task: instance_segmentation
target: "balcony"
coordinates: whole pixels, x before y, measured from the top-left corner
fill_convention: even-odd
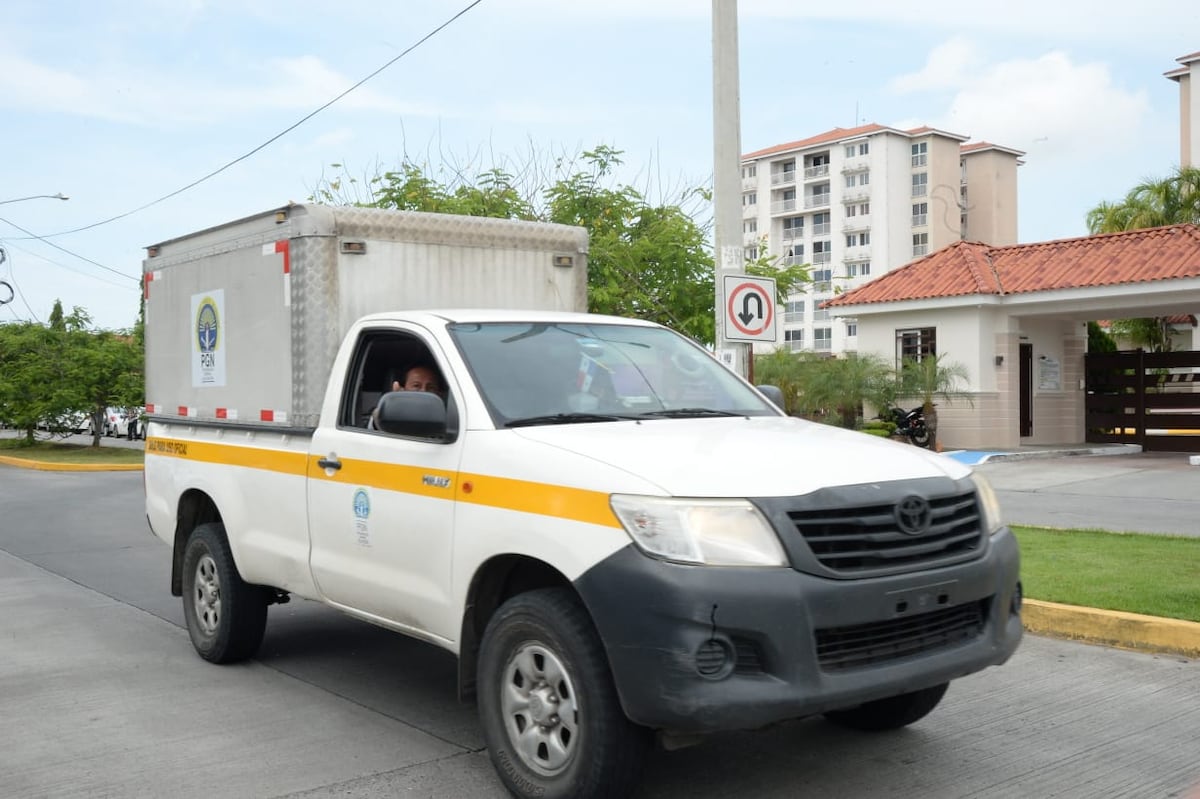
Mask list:
[[[759,244],[761,238],[757,232],[745,232],[743,240],[744,246],[754,246]]]
[[[799,324],[804,322],[805,312],[786,312],[784,315],[784,324]]]
[[[781,257],[779,263],[784,266],[802,265],[807,263],[805,256],[801,254],[802,255],[787,255]]]
[[[913,245],[913,257],[918,257],[925,256],[928,252],[928,245]]]
[[[792,184],[796,182],[796,173],[794,169],[771,173],[771,182],[772,186]]]
[[[828,207],[830,204],[830,193],[826,193],[805,196],[804,205],[805,209],[811,209],[823,207]]]
[[[742,190],[746,191],[755,189],[757,185],[757,176],[742,177]]]
[[[869,158],[866,156],[854,156],[856,157],[844,159],[841,170],[842,174],[849,174],[867,170],[869,167]]]
[[[771,214],[774,215],[793,212],[797,209],[797,202],[794,198],[785,200],[773,201],[771,204]]]
[[[927,154],[921,153],[923,154],[912,155],[912,168],[919,168],[927,165]]]
[[[853,217],[847,217],[844,221],[842,228],[843,232],[852,232],[869,229],[871,226],[871,219],[870,215],[857,215]]]
[[[842,256],[844,261],[860,261],[869,260],[871,255],[871,249],[869,244],[850,247],[846,247]]]
[[[832,254],[831,252],[818,252],[813,254],[812,259],[812,263],[815,265],[828,264],[831,262]]]
[[[859,202],[870,198],[870,186],[857,186],[850,188],[844,188],[842,194],[842,202]]]
[[[795,352],[804,350],[804,344],[803,340],[787,340],[785,344],[788,351]]]
[[[819,223],[813,225],[812,227],[813,237],[830,235],[831,231],[831,223]]]
[[[829,164],[822,164],[820,165],[806,167],[804,171],[804,178],[806,181],[828,176],[829,174]]]
[[[814,342],[814,350],[818,352],[831,350],[831,341],[828,339],[819,339]]]
[[[783,241],[790,241],[803,238],[804,232],[803,228],[783,228],[781,237]]]
[[[750,219],[755,218],[758,214],[758,208],[757,204],[749,204],[747,205],[743,205],[742,212],[743,219]]]
[[[912,216],[912,227],[922,227],[927,226],[927,214],[918,214]]]
[[[927,185],[923,184],[912,186],[912,197],[920,197],[927,196]]]

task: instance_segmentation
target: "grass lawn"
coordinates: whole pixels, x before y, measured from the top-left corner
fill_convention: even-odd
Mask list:
[[[144,453],[142,449],[105,446],[95,447],[38,440],[31,446],[24,446],[24,439],[0,438],[0,455],[7,457],[20,458],[46,462],[70,464],[140,464],[144,462]]]
[[[1200,539],[1135,533],[1124,534],[1090,530],[1060,530],[1012,526],[1021,547],[1021,573],[1025,596],[1034,599],[1200,622]]]

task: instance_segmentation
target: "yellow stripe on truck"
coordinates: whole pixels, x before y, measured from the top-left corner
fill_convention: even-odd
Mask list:
[[[434,498],[457,501],[617,528],[621,526],[612,512],[607,493],[565,486],[486,475],[462,474],[409,465],[341,458],[342,468],[331,473],[316,464],[324,456],[242,446],[151,437],[146,443],[146,456],[165,456],[265,470]]]

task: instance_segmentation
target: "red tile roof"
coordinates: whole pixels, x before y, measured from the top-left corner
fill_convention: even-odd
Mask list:
[[[892,271],[864,285],[841,294],[824,304],[830,307],[973,295],[1009,295],[1042,291],[1129,284],[1171,279],[1200,277],[1200,229],[1194,224],[1184,224],[1044,242],[997,247],[975,242],[957,242]]]
[[[916,136],[932,133],[965,141],[968,137],[924,126],[903,131],[874,123],[865,125],[852,128],[837,128],[805,139],[773,146],[742,155],[743,161],[756,159],[771,155],[859,137],[883,131],[890,131],[901,135]]]

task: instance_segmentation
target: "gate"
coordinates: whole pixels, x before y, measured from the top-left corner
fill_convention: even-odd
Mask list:
[[[1113,353],[1090,353],[1085,356],[1086,396],[1085,405],[1085,441],[1092,443],[1106,442],[1138,444],[1146,451],[1200,452],[1200,351],[1150,353],[1139,350]]]

